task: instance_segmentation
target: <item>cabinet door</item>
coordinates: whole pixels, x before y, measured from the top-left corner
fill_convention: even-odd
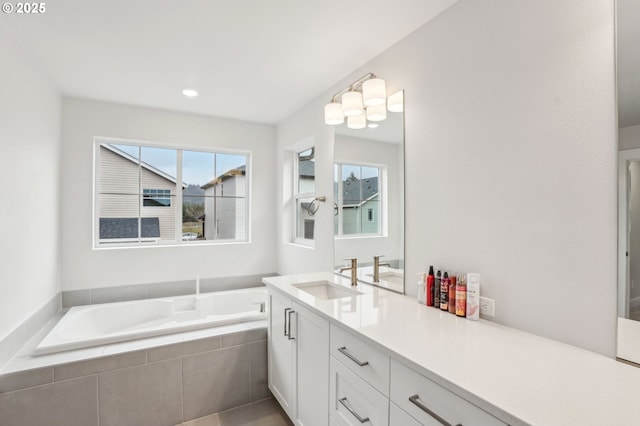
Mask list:
[[[291,327],[289,321],[292,316],[291,311],[291,301],[286,297],[274,292],[269,292],[268,355],[268,378],[269,388],[282,407],[293,420],[295,416],[295,340],[291,340],[288,335]]]
[[[329,397],[328,393],[329,385],[329,322],[305,308],[294,302],[293,307],[295,312],[296,324],[293,332],[297,347],[297,411],[297,424],[301,426],[326,426],[329,422]]]

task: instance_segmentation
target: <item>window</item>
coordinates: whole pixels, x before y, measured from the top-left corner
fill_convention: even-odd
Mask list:
[[[313,217],[315,213],[314,209],[315,189],[315,148],[311,147],[304,150],[295,152],[294,165],[294,187],[295,209],[295,241],[305,244],[310,244],[314,238],[314,233],[315,221]]]
[[[99,139],[96,144],[95,179],[96,183],[95,200],[96,247],[166,244],[191,244],[204,241],[248,241],[248,168],[249,156],[245,154],[186,150],[171,148],[136,145]]]
[[[143,189],[143,206],[148,207],[171,207],[171,190],[167,189]]]
[[[382,184],[381,180],[383,168],[381,167],[352,164],[334,164],[334,198],[336,205],[334,212],[334,235],[339,236],[370,235],[381,235],[382,231],[380,220],[381,216]]]

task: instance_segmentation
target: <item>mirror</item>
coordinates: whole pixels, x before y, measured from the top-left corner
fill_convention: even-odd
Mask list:
[[[355,130],[343,125],[335,126],[334,151],[334,253],[335,272],[350,277],[350,271],[339,272],[341,267],[350,266],[344,259],[358,258],[358,280],[404,294],[404,113],[388,111],[386,120],[373,123],[379,126]],[[374,269],[374,256],[380,256],[377,278]]]
[[[640,48],[640,3],[636,0],[617,0],[617,71],[618,105],[619,197],[618,250],[618,337],[617,358],[640,364]]]

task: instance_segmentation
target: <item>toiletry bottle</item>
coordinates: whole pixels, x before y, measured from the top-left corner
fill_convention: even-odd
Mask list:
[[[417,287],[418,303],[423,305],[426,304],[426,293],[425,272],[415,274],[418,276]]]
[[[429,306],[433,306],[434,304],[434,288],[435,282],[434,284],[435,278],[434,273],[433,266],[430,266],[427,278],[426,287],[426,305]]]
[[[438,270],[435,278],[434,285],[434,292],[433,290],[434,298],[434,307],[439,308],[440,306],[440,299],[441,277],[441,272],[442,271]]]
[[[457,316],[462,317],[466,317],[466,300],[467,296],[466,275],[460,274],[458,277],[456,288],[456,297],[455,312]]]
[[[456,288],[457,278],[453,273],[450,278],[450,282],[448,290],[448,309],[449,313],[455,314],[456,306]]]
[[[480,275],[476,273],[467,273],[467,310],[466,315],[467,319],[474,320],[479,320],[479,308],[480,286]]]
[[[440,296],[440,309],[448,312],[448,293],[450,281],[449,277],[447,272],[445,270],[443,277],[441,281]]]

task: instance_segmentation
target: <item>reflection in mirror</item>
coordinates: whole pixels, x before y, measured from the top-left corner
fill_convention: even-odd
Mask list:
[[[377,127],[369,127],[362,129],[350,129],[345,125],[335,126],[334,167],[334,237],[335,271],[346,265],[344,259],[356,257],[358,261],[358,280],[404,293],[404,115],[402,111],[396,112],[389,111],[386,120],[374,123]],[[376,278],[375,256],[382,256],[378,261],[378,273]],[[340,274],[347,276],[351,272],[345,271]]]
[[[619,182],[618,295],[618,338],[617,357],[640,364],[640,48],[640,3],[636,0],[617,0],[617,63],[618,113]]]

